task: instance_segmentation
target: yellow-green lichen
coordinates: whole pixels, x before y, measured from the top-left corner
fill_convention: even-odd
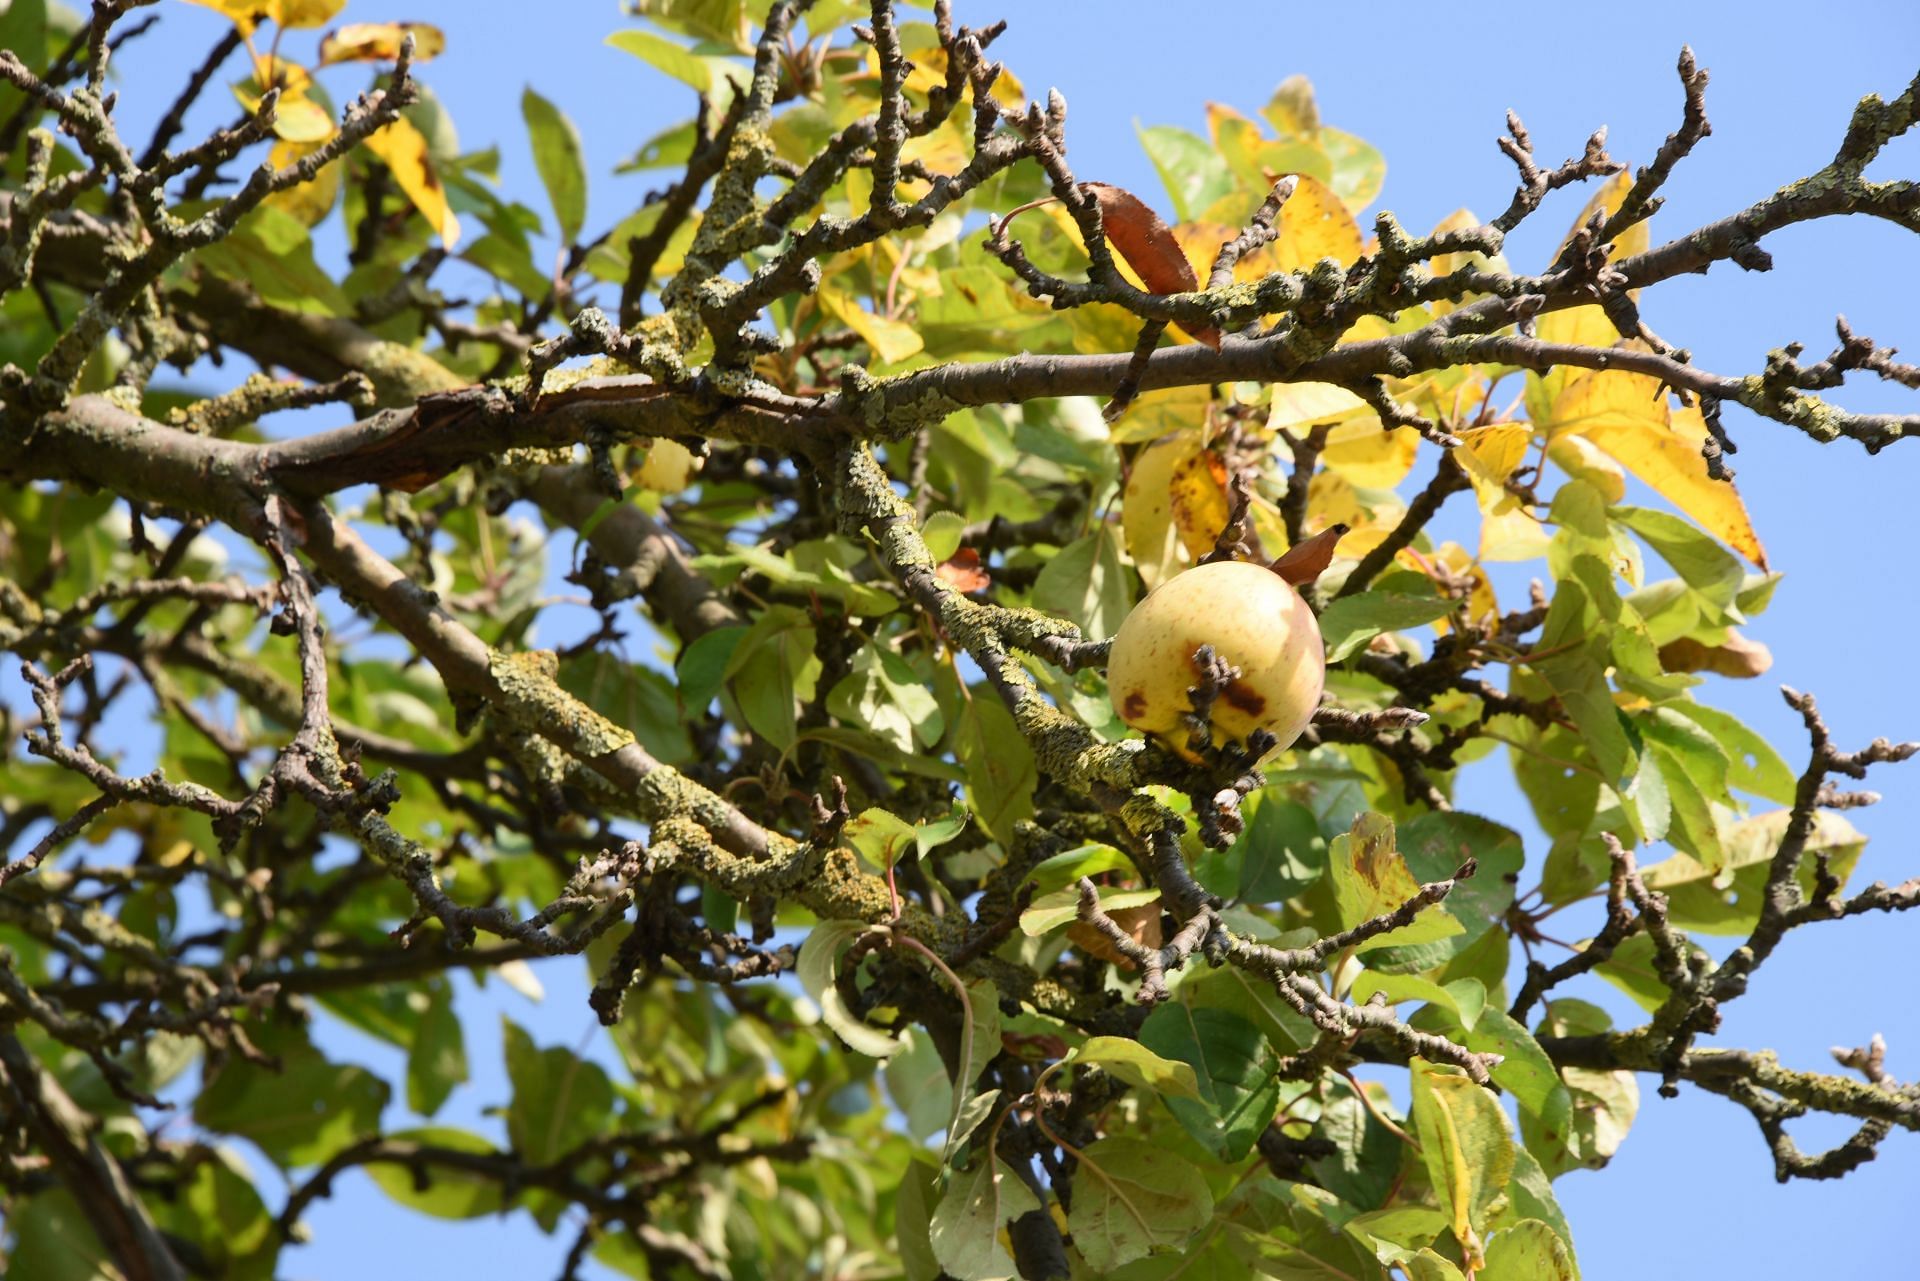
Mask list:
[[[551,738],[587,760],[611,754],[635,741],[632,733],[587,706],[560,687],[557,681],[558,657],[552,650],[535,650],[514,654],[491,653],[488,669],[498,691],[491,704],[513,727]]]

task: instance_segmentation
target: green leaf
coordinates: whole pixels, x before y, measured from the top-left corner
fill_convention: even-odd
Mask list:
[[[116,1281],[124,1275],[94,1229],[89,1218],[68,1192],[56,1185],[50,1190],[18,1199],[9,1206],[8,1222],[14,1236],[8,1258],[9,1275],[41,1281]]]
[[[1378,948],[1366,952],[1370,969],[1420,972],[1442,965],[1467,952],[1502,919],[1514,900],[1516,880],[1526,859],[1520,835],[1499,823],[1461,811],[1421,813],[1398,830],[1399,852],[1414,879],[1425,883],[1452,876],[1469,855],[1478,861],[1475,876],[1457,883],[1444,902],[1445,911],[1461,928],[1450,936],[1430,941]]]
[[[1349,993],[1354,1003],[1364,1003],[1381,994],[1391,1004],[1396,1005],[1411,1001],[1421,1001],[1438,1005],[1450,1013],[1463,1029],[1472,1029],[1486,1006],[1486,989],[1477,979],[1465,978],[1443,984],[1415,974],[1386,974],[1367,968],[1355,980]]]
[[[1524,1114],[1532,1114],[1551,1124],[1564,1123],[1570,1103],[1552,1062],[1527,1030],[1497,1005],[1486,1007],[1472,1029],[1465,1031],[1462,1041],[1472,1052],[1501,1054],[1504,1060],[1490,1072],[1495,1083],[1514,1096]]]
[[[1133,605],[1132,574],[1120,562],[1118,534],[1111,525],[1102,525],[1098,530],[1072,542],[1045,563],[1032,589],[1033,607],[1073,622],[1089,637],[1112,637]]]
[[[1278,1058],[1257,1026],[1230,1011],[1208,1008],[1195,1009],[1177,1001],[1156,1008],[1140,1028],[1141,1043],[1166,1058],[1188,1065],[1198,1080],[1199,1100],[1165,1097],[1164,1101],[1189,1134],[1223,1160],[1236,1163],[1246,1156],[1277,1113],[1279,1104]]]
[[[1106,1137],[1083,1149],[1068,1222],[1077,1250],[1096,1275],[1159,1250],[1179,1249],[1213,1217],[1213,1198],[1204,1174],[1186,1159],[1140,1138]]]
[[[1243,848],[1238,894],[1249,903],[1278,903],[1288,901],[1315,885],[1327,871],[1327,844],[1320,834],[1316,818],[1306,807],[1276,794],[1264,792],[1249,798],[1243,806],[1247,825],[1235,845]]]
[[[1650,936],[1642,932],[1631,936],[1616,947],[1610,957],[1595,968],[1595,973],[1626,994],[1649,1013],[1657,1011],[1669,996],[1669,990],[1659,978],[1655,963],[1655,947]]]
[[[730,75],[744,88],[749,77],[744,66],[731,60],[701,55],[663,37],[641,30],[623,30],[607,37],[606,44],[632,54],[704,95],[716,93],[723,89]]]
[[[394,1202],[436,1218],[460,1220],[499,1214],[503,1207],[503,1181],[453,1166],[425,1162],[420,1167],[427,1177],[423,1185],[409,1164],[380,1162],[367,1165],[367,1174]],[[387,1136],[389,1146],[404,1152],[409,1147],[446,1149],[451,1152],[482,1156],[500,1155],[494,1145],[478,1135],[452,1127],[426,1127],[395,1132]]]
[[[307,228],[296,217],[272,206],[261,206],[242,219],[231,234],[196,251],[193,261],[215,275],[250,286],[264,303],[291,311],[322,316],[347,316],[353,308],[338,284],[316,262]]]
[[[931,1220],[940,1173],[929,1161],[917,1158],[909,1162],[896,1193],[894,1205],[894,1241],[906,1281],[937,1281],[943,1270],[933,1250],[931,1242]]]
[[[443,979],[436,979],[427,985],[423,1008],[419,1011],[408,1055],[406,1084],[408,1107],[419,1115],[430,1116],[437,1112],[455,1086],[470,1079],[462,1026],[453,1006],[451,985]]]
[[[1700,528],[1672,514],[1655,510],[1624,506],[1611,509],[1612,518],[1636,532],[1692,587],[1722,612],[1732,605],[1744,582],[1745,572],[1737,557]]]
[[[254,1031],[259,1047],[280,1059],[279,1073],[234,1056],[222,1064],[194,1101],[193,1119],[204,1128],[252,1141],[282,1169],[316,1165],[363,1137],[376,1133],[391,1090],[386,1083],[362,1067],[332,1063],[305,1041],[304,1033],[275,1026]]]
[[[1577,1281],[1578,1274],[1567,1244],[1550,1224],[1537,1219],[1527,1219],[1504,1229],[1495,1235],[1487,1248],[1485,1268],[1478,1274],[1480,1281]]]
[[[514,1093],[506,1114],[508,1136],[516,1152],[530,1165],[547,1165],[555,1162],[579,1145],[608,1131],[614,1100],[613,1086],[604,1069],[563,1046],[538,1047],[528,1033],[506,1018],[501,1019],[506,1065]]]
[[[1691,720],[1709,733],[1727,757],[1727,782],[1732,787],[1781,805],[1792,805],[1795,791],[1795,777],[1792,770],[1766,740],[1735,717],[1723,711],[1688,701],[1677,701],[1667,705],[1665,710]]]
[[[1412,1113],[1423,1159],[1434,1189],[1447,1211],[1454,1236],[1471,1252],[1485,1231],[1490,1207],[1504,1189],[1515,1165],[1515,1146],[1507,1128],[1507,1117],[1492,1093],[1453,1068],[1435,1065],[1417,1058],[1412,1061]]]
[[[1380,633],[1403,630],[1445,618],[1457,608],[1457,602],[1450,599],[1388,591],[1369,591],[1335,599],[1320,614],[1320,628],[1328,649],[1327,660],[1329,664],[1345,660]]]
[[[587,179],[580,136],[572,121],[556,106],[529,87],[522,92],[521,109],[528,130],[535,165],[553,208],[563,246],[575,244],[584,223],[587,197]]]
[[[1639,1090],[1636,1075],[1625,1071],[1606,1072],[1568,1066],[1558,1071],[1572,1103],[1569,1116],[1550,1120],[1523,1112],[1520,1118],[1522,1139],[1551,1179],[1575,1168],[1602,1169],[1629,1132],[1639,1107]],[[1611,1021],[1603,1011],[1583,1001],[1567,998],[1550,1003],[1538,1030],[1543,1034],[1556,1036],[1600,1034],[1611,1030]]]
[[[234,1281],[271,1281],[282,1238],[247,1169],[234,1152],[224,1147],[215,1149],[208,1160],[199,1162],[172,1204],[155,1208],[156,1225],[194,1246],[205,1264],[205,1273]]]
[[[820,1008],[823,1020],[852,1049],[874,1058],[888,1058],[904,1047],[903,1038],[881,1031],[859,1019],[847,1005],[835,984],[840,955],[854,939],[866,933],[869,928],[863,921],[828,920],[818,923],[807,936],[798,956],[797,972],[803,988]]]
[[[937,746],[945,734],[945,721],[934,695],[909,663],[885,644],[863,643],[850,662],[848,674],[828,693],[827,710],[845,723],[878,735],[905,752]]]
[[[1041,1208],[1031,1189],[1002,1161],[994,1158],[981,1160],[973,1171],[956,1174],[930,1218],[931,1249],[941,1268],[960,1281],[982,1281],[1013,1276],[1017,1272],[1012,1259],[998,1241],[999,1232],[1008,1221]]]
[[[1037,893],[1049,893],[1077,883],[1082,877],[1091,877],[1107,871],[1122,870],[1132,873],[1135,869],[1131,860],[1119,850],[1105,844],[1089,844],[1051,856],[1033,867],[1026,878],[1034,884]]]
[[[1507,1205],[1497,1217],[1495,1227],[1504,1227],[1528,1218],[1541,1220],[1549,1224],[1563,1241],[1571,1242],[1571,1232],[1564,1214],[1555,1199],[1549,1179],[1537,1161],[1524,1146],[1514,1149],[1515,1166],[1507,1188]]]
[[[1078,918],[1080,895],[1076,886],[1069,886],[1037,897],[1020,916],[1021,931],[1029,937],[1039,937],[1067,925]],[[1161,892],[1156,888],[1114,889],[1101,891],[1101,908],[1107,912],[1144,906],[1158,900]]]
[[[677,665],[678,706],[684,716],[702,716],[720,692],[733,656],[740,643],[750,630],[747,626],[730,626],[716,629],[697,638],[687,645]]]
[[[902,853],[913,846],[915,827],[885,810],[870,807],[846,823],[843,832],[846,838],[857,849],[882,869],[893,866]]]
[[[1717,870],[1681,851],[1642,869],[1647,886],[1668,895],[1670,921],[1680,928],[1712,934],[1747,934],[1760,919],[1771,861],[1786,830],[1790,810],[1775,810],[1727,825],[1724,868]],[[1798,877],[1802,894],[1810,898],[1818,872],[1813,854],[1826,853],[1829,871],[1844,886],[1864,850],[1867,839],[1838,811],[1817,810]]]
[[[679,705],[678,691],[659,671],[627,661],[610,652],[595,649],[570,657],[559,666],[559,685],[617,724],[631,731],[649,753],[669,765],[683,765],[692,759],[694,753]]]
[[[1394,911],[1416,896],[1420,886],[1395,846],[1395,832],[1390,818],[1367,812],[1355,819],[1352,830],[1335,838],[1329,848],[1329,870],[1341,928],[1348,929]],[[1464,926],[1437,903],[1423,908],[1409,924],[1376,936],[1360,945],[1358,951],[1365,952],[1395,944],[1427,943],[1462,933]]]
[[[1193,1067],[1187,1061],[1165,1058],[1143,1042],[1122,1037],[1102,1035],[1090,1038],[1072,1052],[1066,1062],[1094,1065],[1126,1082],[1156,1095],[1198,1101],[1203,1098]]]
[[[956,750],[966,773],[968,803],[984,832],[1004,845],[1011,842],[1014,825],[1032,814],[1038,775],[1033,751],[1000,698],[984,685],[965,702]]]
[[[1314,1179],[1345,1202],[1369,1210],[1384,1205],[1396,1184],[1405,1142],[1379,1122],[1353,1086],[1343,1078],[1328,1077],[1325,1083],[1325,1095],[1314,1133],[1334,1145],[1331,1154],[1311,1162]],[[1383,1108],[1387,1105],[1383,1093],[1375,1097]]]
[[[968,1021],[963,1036],[963,1058],[959,1074],[952,1083],[951,1112],[947,1127],[948,1135],[943,1154],[943,1163],[950,1163],[959,1147],[988,1114],[993,1100],[998,1098],[999,1090],[990,1090],[976,1100],[970,1113],[969,1096],[981,1073],[1001,1051],[1001,1016],[997,989],[991,980],[978,979],[966,984]]]
[[[1228,165],[1211,143],[1186,130],[1170,126],[1138,127],[1135,132],[1173,202],[1175,217],[1172,221],[1186,222],[1197,218],[1217,201],[1233,192],[1236,187]]]
[[[959,549],[966,522],[959,514],[949,511],[939,511],[931,514],[922,525],[921,534],[931,556],[936,564],[950,559]]]

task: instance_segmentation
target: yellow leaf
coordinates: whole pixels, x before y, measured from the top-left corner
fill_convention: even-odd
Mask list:
[[[693,473],[699,470],[700,462],[685,445],[671,439],[661,438],[652,442],[647,451],[644,462],[633,478],[634,485],[642,489],[663,493],[677,493],[687,488]]]
[[[345,6],[346,0],[261,0],[260,6],[281,26],[289,28],[308,28],[319,27],[332,20]]]
[[[1211,390],[1203,384],[1152,391],[1140,395],[1123,418],[1109,427],[1110,438],[1115,445],[1151,441],[1176,430],[1204,430],[1212,400]]]
[[[1483,514],[1478,558],[1481,562],[1518,562],[1540,559],[1546,556],[1552,540],[1550,532],[1544,528],[1539,520],[1517,504],[1512,510]]]
[[[1343,422],[1368,415],[1372,412],[1363,400],[1347,389],[1331,384],[1315,382],[1277,384],[1272,387],[1268,431],[1301,428],[1324,422]]]
[[[1697,406],[1670,411],[1665,393],[1654,377],[1617,371],[1591,371],[1571,381],[1553,404],[1553,429],[1582,435],[1704,528],[1764,571],[1767,567],[1766,556],[1737,488],[1730,482],[1710,479],[1700,450],[1708,432]]]
[[[1443,277],[1468,266],[1478,266],[1491,271],[1505,272],[1510,269],[1503,254],[1496,254],[1490,258],[1483,254],[1461,252],[1438,255],[1426,264],[1426,269],[1435,277]],[[1463,207],[1436,224],[1432,234],[1436,235],[1475,228],[1481,225],[1481,220]],[[1436,300],[1428,305],[1434,315],[1444,315],[1460,304],[1442,300]]]
[[[1622,501],[1625,491],[1624,472],[1618,463],[1601,451],[1582,435],[1562,434],[1553,438],[1547,449],[1547,457],[1564,470],[1570,477],[1587,482],[1600,491],[1610,505]]]
[[[317,144],[332,136],[335,128],[330,112],[308,96],[313,86],[312,78],[302,66],[277,59],[259,56],[256,61],[252,81],[234,86],[234,95],[250,112],[258,112],[262,101],[262,86],[275,86],[280,90],[275,109],[274,134],[283,141],[303,145]]]
[[[1211,450],[1201,450],[1178,462],[1172,472],[1169,494],[1173,524],[1188,555],[1196,560],[1214,547],[1230,516],[1230,503],[1225,490],[1227,475],[1222,459]]]
[[[879,316],[867,311],[845,292],[823,283],[815,293],[821,307],[857,333],[867,344],[881,363],[896,363],[921,352],[925,342],[914,327],[903,322]]]
[[[1481,565],[1457,542],[1449,541],[1442,544],[1430,557],[1422,556],[1409,547],[1401,553],[1401,558],[1410,560],[1414,568],[1448,587],[1464,582],[1470,585],[1467,597],[1466,618],[1469,623],[1480,624],[1498,617],[1498,602],[1491,582]],[[1435,622],[1435,629],[1443,633],[1452,630],[1451,616]]]
[[[1320,461],[1357,486],[1369,488],[1391,488],[1404,480],[1414,465],[1420,437],[1410,429],[1385,430],[1376,416],[1370,416],[1334,426],[1328,434]]]
[[[330,213],[340,191],[342,166],[338,160],[323,167],[311,181],[268,195],[266,203],[291,215],[308,227],[316,225]],[[274,144],[269,157],[270,163],[276,168],[288,167],[318,147],[319,143],[301,144],[280,140]]]
[[[1186,431],[1144,449],[1131,465],[1123,497],[1122,536],[1128,553],[1149,590],[1181,570],[1213,547],[1229,516],[1228,503],[1224,490],[1224,470],[1215,454],[1203,448],[1197,431]]]
[[[403,38],[410,33],[414,38],[413,62],[425,62],[444,51],[446,40],[442,29],[431,24],[416,22],[348,23],[330,32],[322,39],[319,50],[319,64],[324,66],[353,61],[393,61],[398,58]]]
[[[251,33],[255,26],[257,16],[262,17],[269,16],[270,11],[266,0],[187,0],[192,3],[214,10],[231,20],[245,33]]]
[[[1458,433],[1461,443],[1454,455],[1473,485],[1482,512],[1509,510],[1517,500],[1506,489],[1507,480],[1526,460],[1532,433],[1531,425],[1526,423],[1502,423],[1467,429]]]
[[[366,144],[368,149],[386,164],[408,199],[440,236],[444,246],[451,249],[460,239],[459,222],[448,202],[445,190],[431,163],[426,140],[416,127],[403,118],[370,135]]]
[[[1319,532],[1335,524],[1345,524],[1356,530],[1369,521],[1369,513],[1362,506],[1351,482],[1334,472],[1320,471],[1311,478],[1308,491],[1308,513],[1303,532],[1309,534]]]
[[[1588,305],[1545,313],[1537,319],[1537,333],[1542,341],[1608,348],[1616,344],[1621,336],[1598,305]],[[1630,174],[1623,172],[1610,178],[1585,205],[1560,247],[1562,251],[1577,230],[1603,209],[1609,216],[1618,210],[1631,184]],[[1615,261],[1644,252],[1649,246],[1649,223],[1644,220],[1618,238],[1610,260]],[[1558,367],[1539,377],[1550,404],[1579,371]],[[1637,298],[1638,290],[1630,290],[1628,296]]]
[[[1330,188],[1307,174],[1296,174],[1297,188],[1281,210],[1276,241],[1264,252],[1278,269],[1291,271],[1310,267],[1324,258],[1333,258],[1343,265],[1351,265],[1362,252],[1363,238],[1351,213]]]
[[[1339,921],[1348,929],[1397,910],[1417,895],[1421,887],[1396,845],[1395,826],[1387,816],[1364,811],[1355,818],[1350,831],[1334,838],[1328,848],[1328,865]],[[1355,950],[1363,952],[1381,947],[1434,941],[1464,932],[1462,924],[1437,904],[1422,908],[1408,924],[1369,939]]]

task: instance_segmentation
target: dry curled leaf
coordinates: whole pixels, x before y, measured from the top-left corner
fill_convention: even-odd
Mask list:
[[[982,590],[991,584],[991,577],[981,566],[979,551],[964,547],[959,549],[949,558],[935,567],[935,574],[951,587],[963,594],[968,594]]]
[[[1106,915],[1132,939],[1146,948],[1157,949],[1162,946],[1161,906],[1158,901],[1140,906],[1110,909]],[[1105,934],[1092,924],[1082,921],[1075,921],[1067,927],[1067,936],[1075,947],[1090,955],[1109,962],[1129,971],[1136,967]]]
[[[1737,679],[1753,678],[1765,673],[1771,667],[1772,657],[1767,645],[1730,632],[1726,640],[1717,645],[1709,645],[1689,637],[1682,637],[1660,648],[1659,657],[1664,670],[1671,673],[1688,672],[1710,672]]]
[[[1304,540],[1272,562],[1270,569],[1296,588],[1311,585],[1329,565],[1340,540],[1349,530],[1345,523],[1337,523]]]
[[[1163,294],[1194,292],[1201,288],[1195,271],[1170,228],[1149,206],[1125,189],[1100,182],[1085,182],[1081,187],[1099,203],[1106,238],[1150,291]],[[1211,326],[1189,331],[1196,340],[1218,350],[1221,339],[1220,330]]]

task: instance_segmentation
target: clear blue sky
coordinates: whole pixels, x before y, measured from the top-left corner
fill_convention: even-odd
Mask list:
[[[1508,6],[1072,3],[956,0],[961,22],[1013,21],[995,52],[1034,94],[1057,85],[1068,99],[1071,154],[1078,173],[1154,194],[1158,186],[1133,137],[1134,122],[1202,127],[1209,98],[1253,112],[1284,76],[1304,72],[1317,86],[1324,120],[1372,141],[1388,158],[1383,204],[1416,230],[1465,205],[1484,215],[1505,206],[1513,170],[1492,144],[1509,106],[1521,112],[1545,161],[1575,153],[1592,127],[1609,124],[1613,155],[1642,164],[1679,118],[1674,59],[1685,41],[1715,73],[1708,106],[1717,131],[1679,171],[1653,229],[1657,241],[1735,209],[1825,161],[1861,93],[1897,94],[1920,68],[1920,7],[1900,0],[1863,0],[1819,6],[1732,2]],[[1762,728],[1797,768],[1805,754],[1797,722],[1774,692],[1779,681],[1814,691],[1842,742],[1920,737],[1920,684],[1912,676],[1914,497],[1920,490],[1920,444],[1896,446],[1877,460],[1729,410],[1741,486],[1784,585],[1755,632],[1776,655],[1770,676],[1744,684],[1717,680],[1702,695]],[[1839,1183],[1774,1185],[1768,1154],[1743,1110],[1695,1091],[1664,1102],[1645,1081],[1640,1121],[1608,1172],[1569,1174],[1558,1185],[1589,1278],[1894,1274],[1893,1261],[1910,1255],[1914,1189],[1920,1186],[1920,1136],[1896,1133],[1877,1162]],[[627,213],[658,175],[606,176],[642,140],[689,113],[686,93],[600,41],[626,22],[610,0],[545,0],[537,5],[355,0],[347,19],[416,18],[443,26],[450,48],[422,74],[450,109],[467,150],[499,143],[507,189],[543,209],[517,106],[527,83],[571,113],[584,137],[590,172],[589,235]],[[1777,270],[1758,276],[1727,268],[1660,288],[1649,303],[1649,323],[1717,371],[1756,371],[1769,348],[1797,339],[1824,355],[1839,311],[1861,332],[1920,352],[1920,240],[1882,224],[1797,228],[1770,241]],[[1906,989],[1920,921],[1875,917],[1794,935],[1729,1015],[1720,1044],[1776,1047],[1792,1066],[1828,1067],[1827,1048],[1886,1033],[1894,1075],[1920,1078],[1920,1006]],[[396,1276],[426,1258],[440,1275],[553,1275],[565,1246],[522,1218],[445,1225],[392,1209],[362,1176],[348,1177],[309,1215],[315,1242],[282,1255],[284,1277]],[[549,997],[538,1006],[499,991],[464,1001],[476,1078],[439,1118],[491,1130],[479,1107],[504,1101],[496,1017],[504,1009],[545,1042],[577,1043],[594,1028],[575,961],[541,966]],[[123,115],[148,122],[224,25],[212,12],[167,2],[162,24],[124,58]],[[1858,878],[1896,881],[1920,869],[1920,767],[1877,776],[1888,802],[1854,817],[1873,838]],[[1584,197],[1566,197],[1512,240],[1515,265],[1539,265]],[[1516,823],[1516,796],[1492,765],[1467,773],[1462,804]],[[397,1069],[400,1057],[350,1031],[334,1033],[333,1052]],[[1920,172],[1920,143],[1909,137],[1890,149],[1877,176]],[[1897,395],[1863,383],[1850,404],[1893,409]],[[1802,1126],[1805,1148],[1839,1136],[1843,1127]]]

